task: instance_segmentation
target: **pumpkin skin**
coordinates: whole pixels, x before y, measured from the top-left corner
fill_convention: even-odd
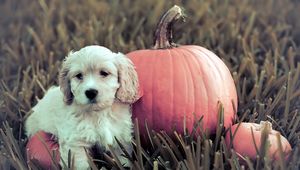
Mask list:
[[[139,120],[141,134],[145,134],[145,119],[149,128],[158,131],[163,130],[172,135],[175,130],[181,134],[184,129],[183,124],[185,116],[187,131],[192,132],[194,122],[196,122],[203,116],[202,124],[201,128],[210,133],[214,133],[217,126],[219,102],[223,103],[224,111],[224,126],[229,127],[235,117],[235,110],[237,110],[237,95],[234,82],[230,72],[221,59],[212,52],[203,47],[194,45],[188,45],[174,46],[175,43],[163,44],[170,41],[160,37],[161,35],[173,31],[159,30],[157,33],[156,43],[153,49],[139,50],[128,53],[127,55],[135,65],[138,74],[140,87],[143,91],[143,95],[137,102],[133,104],[133,117]],[[170,24],[166,27],[170,28]],[[177,6],[174,6],[179,10]],[[163,24],[165,21],[161,21]]]
[[[262,141],[261,142],[261,137],[264,126],[268,125],[270,129],[268,137],[268,140],[270,144],[270,147],[268,151],[268,156],[273,160],[279,160],[280,156],[279,147],[277,139],[276,134],[281,134],[277,130],[272,130],[270,122],[263,122],[263,120],[260,124],[252,123],[241,123],[239,127],[238,128],[238,124],[233,125],[231,128],[232,134],[236,131],[237,131],[233,139],[232,140],[232,147],[238,155],[240,155],[244,157],[248,157],[253,160],[257,159],[256,158],[257,153],[255,147],[255,143],[257,147],[259,149],[261,145]],[[280,138],[281,144],[283,148],[283,152],[285,156],[284,158],[287,159],[289,154],[292,150],[291,146],[286,138],[281,135],[280,136]],[[226,135],[226,144],[229,149],[230,145],[230,135],[229,131]],[[251,127],[253,130],[253,135],[252,137]]]
[[[224,63],[212,52],[200,46],[188,45],[170,49],[152,50],[140,50],[126,54],[132,61],[135,64],[143,94],[142,98],[133,105],[133,117],[138,119],[141,125],[147,120],[148,126],[155,130],[165,130],[167,133],[172,134],[175,126],[177,131],[183,133],[183,125],[184,115],[186,118],[186,128],[191,132],[193,128],[193,123],[197,121],[203,116],[202,124],[204,129],[206,129],[210,132],[214,132],[217,126],[218,112],[218,102],[222,102],[224,109],[224,126],[229,128],[235,116],[235,112],[237,104],[237,96],[234,82],[228,69]],[[145,128],[141,127],[142,135]],[[231,105],[233,100],[235,108]]]
[[[51,169],[52,161],[52,155],[49,155],[55,153],[55,160],[57,164],[59,163],[60,159],[59,146],[56,140],[52,139],[52,135],[43,131],[39,131],[29,139],[29,140],[26,147],[27,155],[27,160],[36,160],[43,169]]]

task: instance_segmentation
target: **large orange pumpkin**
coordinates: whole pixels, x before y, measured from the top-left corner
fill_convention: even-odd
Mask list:
[[[181,8],[176,5],[164,14],[158,25],[155,36],[155,44],[153,49],[139,50],[128,53],[127,55],[135,65],[139,78],[140,86],[143,91],[143,97],[133,105],[133,118],[138,118],[141,125],[140,130],[142,134],[145,134],[144,122],[147,120],[148,125],[151,129],[158,130],[164,130],[169,134],[173,134],[174,129],[181,133],[183,132],[183,121],[186,120],[186,128],[192,132],[193,123],[199,120],[203,115],[202,127],[209,132],[214,133],[217,127],[218,109],[218,103],[221,102],[224,107],[224,124],[226,128],[231,125],[236,113],[237,105],[237,95],[234,82],[230,72],[226,66],[218,56],[204,47],[193,45],[177,45],[172,42],[172,23],[183,16]]]

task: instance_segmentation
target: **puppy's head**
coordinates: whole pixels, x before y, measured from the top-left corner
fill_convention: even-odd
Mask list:
[[[114,53],[105,47],[97,46],[87,46],[76,52],[70,52],[63,62],[60,74],[59,83],[64,96],[65,103],[69,105],[73,103],[95,110],[100,110],[107,107],[110,107],[117,98],[122,102],[127,103],[132,103],[137,100],[138,94],[137,96],[138,83],[137,74],[131,61],[122,54],[120,53]]]

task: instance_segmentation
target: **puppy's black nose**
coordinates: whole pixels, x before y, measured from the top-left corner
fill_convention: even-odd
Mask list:
[[[97,97],[98,91],[94,89],[88,89],[90,90],[86,90],[85,93],[86,97],[91,100],[95,99],[96,95]]]

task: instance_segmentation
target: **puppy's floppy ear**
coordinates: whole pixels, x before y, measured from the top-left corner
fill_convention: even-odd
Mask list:
[[[121,102],[128,103],[134,103],[139,98],[138,91],[138,85],[139,87],[138,81],[138,77],[133,64],[124,54],[120,53],[118,53],[116,57],[116,63],[118,70],[118,75],[120,86],[118,90],[117,91],[116,96]]]
[[[64,102],[68,105],[72,104],[73,98],[74,97],[72,91],[71,93],[71,88],[69,76],[68,77],[69,71],[69,67],[67,63],[66,64],[66,59],[65,59],[62,65],[62,68],[59,74],[59,85],[64,95]]]

